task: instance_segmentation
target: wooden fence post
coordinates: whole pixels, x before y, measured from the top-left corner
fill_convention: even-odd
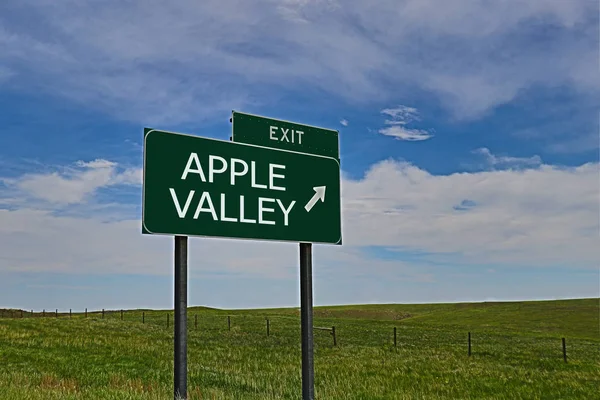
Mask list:
[[[230,332],[231,328],[231,323],[230,316],[227,317],[228,323],[228,329]]]
[[[336,333],[335,326],[332,326],[331,335],[332,333],[334,346],[338,346],[337,345]]]
[[[69,317],[71,320],[72,316],[72,309],[70,309],[69,313]]]
[[[167,328],[169,328],[169,313],[167,313]]]
[[[56,309],[55,313],[55,317],[58,318],[58,309]]]
[[[102,318],[103,320],[105,315],[105,311],[103,308],[102,310]]]
[[[43,309],[42,316],[45,317],[45,309]]]
[[[266,320],[266,328],[267,336],[270,336],[270,322],[268,318]]]
[[[121,316],[121,320],[123,320],[123,310],[121,309],[120,314],[121,312],[120,318]]]
[[[562,338],[562,342],[563,356],[564,362],[567,363],[566,343],[566,342],[565,338]]]
[[[394,347],[398,346],[397,345],[397,328],[395,327],[393,328],[394,340]]]
[[[472,333],[468,332],[468,356],[471,356],[471,334]]]
[[[195,315],[194,318],[194,326],[196,330],[197,328],[197,315]]]

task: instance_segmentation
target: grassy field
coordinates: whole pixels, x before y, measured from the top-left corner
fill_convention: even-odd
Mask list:
[[[337,346],[328,331],[315,330],[315,388],[318,399],[598,399],[600,384],[600,317],[599,298],[544,302],[315,307],[314,326],[336,328]],[[172,399],[173,350],[172,311],[137,310],[121,312],[93,313],[72,315],[47,313],[45,318],[12,310],[14,318],[0,317],[0,399]],[[229,311],[190,307],[188,346],[188,399],[301,399],[299,310],[294,309],[244,310]],[[563,361],[561,337],[566,338],[568,362]],[[467,332],[472,334],[472,356],[467,355]],[[393,341],[393,327],[397,328],[397,347]],[[266,334],[266,317],[270,322],[270,336]],[[231,317],[231,330],[228,329],[227,315]]]

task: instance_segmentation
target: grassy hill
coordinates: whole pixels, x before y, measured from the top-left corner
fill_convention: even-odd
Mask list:
[[[453,326],[468,329],[496,329],[511,330],[516,332],[540,335],[562,335],[581,338],[600,338],[600,298],[564,300],[544,301],[461,303],[443,304],[385,304],[351,305],[314,307],[314,316],[318,318],[384,320],[396,321],[402,320],[404,324],[429,324]],[[279,315],[300,316],[299,308],[280,308],[278,309],[238,310],[226,311],[231,315]],[[224,310],[212,309],[222,314]],[[190,310],[199,310],[199,308],[191,308]]]
[[[407,305],[363,305],[315,307],[314,326],[336,328],[336,346],[329,331],[315,330],[315,382],[318,399],[514,399],[549,398],[590,399],[596,396],[600,381],[600,317],[599,298],[558,301]],[[0,399],[172,399],[173,310],[125,310],[121,321],[121,311],[89,312],[86,319],[83,314],[47,313],[45,318],[18,310],[3,310],[2,314],[13,318],[0,318]],[[193,307],[188,310],[189,335],[188,339],[189,399],[301,399],[299,309],[227,310]],[[566,337],[568,362],[563,361],[561,337]],[[472,355],[467,354],[467,332],[472,336]],[[265,317],[269,319],[270,332],[267,337]],[[394,327],[396,331],[396,346],[393,337]]]
[[[446,325],[471,329],[499,329],[510,330],[526,333],[554,335],[562,335],[585,338],[600,338],[600,299],[577,299],[575,300],[515,302],[498,302],[443,304],[411,305],[383,305],[351,307],[353,306],[328,307],[318,311],[340,317],[377,318],[396,318],[411,315],[403,322],[413,324],[429,324]]]

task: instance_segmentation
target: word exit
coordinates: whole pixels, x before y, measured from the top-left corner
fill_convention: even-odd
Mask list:
[[[231,120],[232,126],[232,133],[231,138],[233,142],[289,151],[335,158],[339,160],[339,150],[338,131],[319,127],[264,117],[233,111]]]
[[[302,144],[302,136],[304,133],[303,131],[280,127],[271,125],[269,131],[271,140],[293,143]]]

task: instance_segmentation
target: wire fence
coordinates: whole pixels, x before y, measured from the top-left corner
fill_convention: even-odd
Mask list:
[[[508,332],[498,328],[490,329],[455,327],[444,325],[405,324],[398,321],[331,318],[314,317],[314,335],[315,349],[328,348],[376,347],[384,350],[428,352],[439,355],[451,353],[462,354],[471,357],[500,359],[508,363],[525,359],[537,359],[543,362],[568,361],[593,358],[600,363],[600,340],[535,335],[525,332]],[[220,340],[224,335],[231,338],[230,344],[235,345],[240,336],[264,341],[265,345],[298,346],[300,331],[300,316],[293,313],[289,315],[273,314],[224,313],[220,312],[188,310],[188,328],[192,341],[198,334],[205,340]],[[116,321],[159,329],[163,328],[168,332],[172,332],[174,321],[173,311],[139,310],[132,311],[118,310],[86,310],[82,312],[51,310],[40,311],[28,310],[0,310],[0,318],[23,319],[40,318],[68,320],[85,319]]]

